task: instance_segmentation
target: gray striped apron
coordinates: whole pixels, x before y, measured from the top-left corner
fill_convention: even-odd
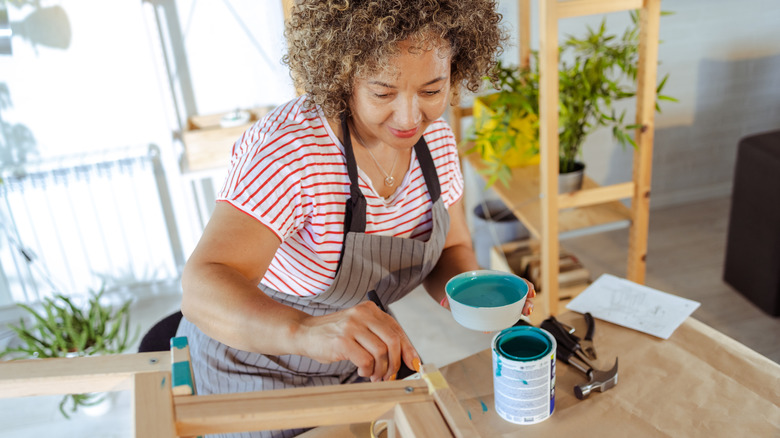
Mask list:
[[[315,316],[319,316],[352,307],[366,300],[366,293],[374,288],[385,305],[395,302],[417,287],[435,266],[441,253],[449,227],[449,216],[443,203],[438,177],[429,149],[423,137],[414,146],[432,203],[432,231],[428,241],[366,234],[366,202],[358,183],[358,170],[345,118],[342,122],[344,137],[344,145],[349,178],[351,183],[349,199],[346,206],[344,242],[339,267],[333,283],[328,290],[313,297],[300,297],[276,291],[261,284],[257,286],[269,296],[279,302]],[[319,386],[353,382],[358,379],[356,366],[348,361],[324,364],[304,356],[292,355],[273,356],[243,351],[229,347],[207,336],[185,318],[181,322],[178,335],[188,337],[197,390],[201,394],[244,392],[310,386]],[[268,431],[214,436],[251,438],[262,437],[292,437],[304,431],[300,430]]]

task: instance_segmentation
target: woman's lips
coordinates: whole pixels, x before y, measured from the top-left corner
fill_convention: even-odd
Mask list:
[[[395,136],[401,138],[409,138],[413,137],[417,134],[418,130],[417,126],[415,128],[408,130],[405,131],[397,130],[393,128],[389,128],[390,132]]]

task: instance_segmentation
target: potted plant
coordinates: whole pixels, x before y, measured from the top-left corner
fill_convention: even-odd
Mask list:
[[[580,162],[583,144],[588,135],[599,127],[610,127],[614,138],[623,146],[636,144],[629,132],[638,126],[624,122],[625,110],[618,115],[613,105],[618,101],[635,97],[636,88],[639,35],[637,14],[631,12],[632,25],[619,37],[607,34],[604,19],[597,31],[589,27],[584,38],[568,36],[559,48],[559,174],[584,170],[584,164]],[[489,175],[488,185],[499,179],[506,182],[510,175],[510,168],[518,165],[538,163],[539,75],[538,53],[534,51],[530,68],[524,69],[497,64],[498,92],[476,99],[474,106],[474,125],[467,139],[475,143],[471,151],[479,153],[486,165],[485,173]],[[677,101],[661,93],[669,75],[660,80],[657,90],[659,100]]]
[[[116,306],[102,303],[105,287],[98,292],[91,291],[87,304],[84,308],[77,306],[71,298],[59,293],[44,299],[38,311],[25,304],[17,304],[30,315],[32,321],[29,326],[24,319],[20,319],[19,324],[10,326],[20,339],[21,345],[11,345],[0,353],[0,359],[9,356],[14,359],[73,357],[123,353],[133,343],[138,334],[138,329],[131,340],[129,326],[129,309],[131,301],[127,300]],[[69,419],[67,408],[69,404],[71,414],[78,409],[97,405],[103,402],[108,394],[71,394],[65,396],[59,406],[61,413]]]

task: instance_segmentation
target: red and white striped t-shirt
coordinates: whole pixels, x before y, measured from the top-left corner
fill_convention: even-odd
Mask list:
[[[248,129],[234,145],[229,173],[218,197],[255,218],[279,236],[282,241],[261,283],[281,292],[303,296],[312,296],[328,290],[335,277],[344,237],[344,215],[350,187],[343,147],[318,109],[306,110],[303,105],[305,95],[279,107]],[[416,155],[413,150],[411,168],[394,194],[386,200],[374,192],[369,178],[359,169],[359,183],[367,202],[366,232],[399,237],[426,240],[432,228],[430,199]],[[463,185],[455,140],[450,128],[442,118],[431,124],[424,134],[438,173],[444,205],[448,207],[462,197]]]

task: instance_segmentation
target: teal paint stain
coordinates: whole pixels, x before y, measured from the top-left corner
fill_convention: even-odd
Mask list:
[[[171,347],[174,348],[181,349],[188,346],[188,344],[187,337],[175,337],[170,339]]]
[[[470,411],[467,411],[469,419],[472,420],[472,415]]]
[[[495,377],[501,377],[501,370],[502,364],[500,358],[497,358],[496,363]]]
[[[166,380],[167,377],[164,376],[161,383],[161,388],[165,386]]]
[[[481,405],[482,407],[483,413],[488,411],[488,407],[487,406],[484,402],[485,401],[480,400]]]
[[[189,388],[194,388],[192,377],[190,371],[190,361],[183,361],[181,362],[176,362],[172,364],[172,387],[183,386],[185,385],[191,387]]]
[[[526,380],[522,380],[522,381],[524,385],[528,385],[528,382]]]

